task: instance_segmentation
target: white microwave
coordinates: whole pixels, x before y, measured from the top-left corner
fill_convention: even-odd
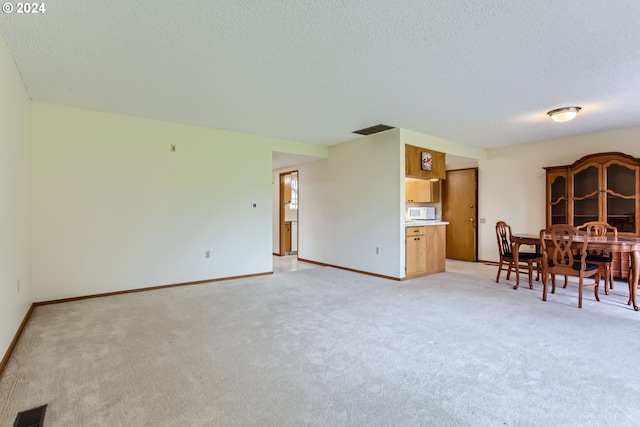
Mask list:
[[[406,219],[410,221],[417,220],[435,220],[435,207],[408,207],[407,212]]]

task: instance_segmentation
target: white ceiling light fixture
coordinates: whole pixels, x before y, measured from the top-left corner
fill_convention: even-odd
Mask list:
[[[574,106],[570,107],[565,107],[552,110],[547,113],[553,121],[563,123],[561,122],[566,122],[571,120],[575,118],[582,107]]]

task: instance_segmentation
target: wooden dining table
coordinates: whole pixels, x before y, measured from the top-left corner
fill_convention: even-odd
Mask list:
[[[627,305],[632,305],[635,312],[640,309],[636,303],[636,298],[638,283],[640,276],[640,238],[636,237],[618,236],[619,237],[607,236],[588,236],[588,250],[597,249],[612,252],[620,252],[624,254],[629,254],[630,262],[629,261],[630,269],[628,278],[629,294],[629,299]],[[519,260],[519,249],[521,245],[535,245],[538,252],[540,245],[540,236],[532,234],[515,234],[511,236],[512,238],[512,251],[514,259],[516,278],[516,283],[515,290],[519,285],[519,268],[517,268]],[[576,237],[573,242],[582,242],[582,238]]]

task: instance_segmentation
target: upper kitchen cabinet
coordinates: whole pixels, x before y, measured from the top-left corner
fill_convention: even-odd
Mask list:
[[[432,181],[427,179],[405,178],[405,194],[406,202],[440,202],[440,181]]]
[[[406,144],[405,147],[405,176],[410,177],[428,179],[445,179],[446,175],[445,162],[445,153],[443,153],[429,149],[414,146]]]
[[[621,153],[601,153],[583,157],[571,165],[545,168],[547,175],[547,225],[564,222],[574,226],[579,226],[589,221],[603,221],[618,228],[619,233],[638,236],[640,229],[639,225],[640,209],[640,159]]]

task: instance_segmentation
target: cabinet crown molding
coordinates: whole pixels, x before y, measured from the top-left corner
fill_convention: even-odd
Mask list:
[[[572,163],[567,165],[563,165],[555,166],[544,167],[543,169],[548,170],[563,168],[572,169],[577,167],[587,162],[595,161],[599,163],[604,163],[611,160],[617,159],[622,160],[626,163],[628,163],[636,165],[640,165],[640,159],[632,156],[621,152],[605,152],[601,153],[597,153],[591,154],[584,156]]]

